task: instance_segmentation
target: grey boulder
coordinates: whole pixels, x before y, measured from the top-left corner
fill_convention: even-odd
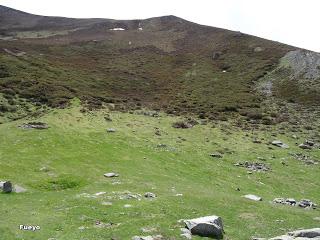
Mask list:
[[[13,187],[11,182],[9,181],[3,181],[1,182],[0,183],[0,190],[1,188],[3,192],[6,193],[11,193],[13,191]]]
[[[210,237],[218,239],[222,239],[223,237],[224,230],[223,229],[223,225],[221,217],[212,215],[214,216],[209,216],[192,219],[188,220],[184,220],[187,229],[189,229],[192,235],[196,235],[204,237]]]
[[[283,148],[289,148],[289,146],[288,145],[284,143],[279,140],[275,140],[271,142],[272,145]]]
[[[314,229],[296,230],[298,231],[289,232],[288,234],[289,236],[298,237],[312,238],[315,239],[313,238],[319,237],[320,239],[320,228],[312,228]]]

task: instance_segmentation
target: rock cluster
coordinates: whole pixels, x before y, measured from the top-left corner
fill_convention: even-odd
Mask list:
[[[313,159],[309,156],[302,153],[292,153],[291,155],[296,159],[303,162],[304,163],[308,165],[315,165],[319,164],[319,160],[315,159]]]
[[[243,162],[239,162],[235,164],[234,165],[238,167],[242,167],[246,168],[251,171],[259,171],[257,172],[263,171],[267,171],[271,170],[270,167],[269,168],[266,164],[259,162],[250,162],[247,161]]]
[[[297,202],[295,199],[291,198],[275,198],[273,201],[273,203],[280,204],[284,204],[294,206],[298,206],[304,208],[311,208],[315,209],[317,206],[317,204],[316,204],[311,201],[307,199],[302,199],[301,201]]]
[[[310,140],[306,140],[305,142],[300,144],[299,146],[301,149],[305,149],[309,150],[313,148],[314,146],[315,148],[315,144],[314,142]]]
[[[27,129],[40,129],[38,130],[48,129],[49,127],[46,123],[40,122],[28,122],[30,123],[25,123],[19,126],[20,128]]]
[[[269,239],[270,240],[308,240],[308,239],[319,240],[320,238],[320,228],[314,228],[312,229],[307,229],[294,231],[290,232],[285,235],[280,236]]]

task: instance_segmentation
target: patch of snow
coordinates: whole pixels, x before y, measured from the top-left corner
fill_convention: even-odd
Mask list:
[[[114,29],[110,29],[108,30],[117,31],[124,31],[126,29],[122,28],[112,28]]]

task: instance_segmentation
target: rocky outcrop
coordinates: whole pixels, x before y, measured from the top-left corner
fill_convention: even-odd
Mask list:
[[[192,219],[188,220],[184,220],[187,229],[189,229],[192,235],[196,235],[204,237],[209,237],[217,239],[222,239],[223,237],[224,230],[223,229],[223,225],[221,217],[216,216],[212,215],[214,216],[209,216]]]

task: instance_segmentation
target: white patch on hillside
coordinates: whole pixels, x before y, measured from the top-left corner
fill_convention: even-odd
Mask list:
[[[122,28],[112,28],[114,29],[110,29],[108,30],[117,31],[124,31],[126,29]]]

